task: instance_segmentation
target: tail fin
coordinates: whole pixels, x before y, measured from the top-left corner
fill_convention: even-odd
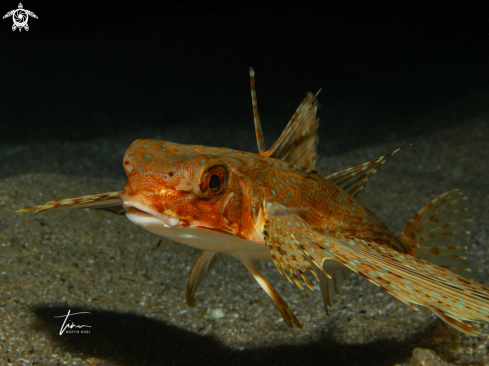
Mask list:
[[[411,254],[459,274],[470,278],[470,269],[466,260],[466,251],[467,247],[465,244],[466,239],[460,236],[469,234],[472,220],[469,216],[467,208],[467,200],[460,190],[456,189],[445,193],[437,197],[420,210],[408,223],[402,232],[400,233],[399,238],[410,246],[409,254]]]

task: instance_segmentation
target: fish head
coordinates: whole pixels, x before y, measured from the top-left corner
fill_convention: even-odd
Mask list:
[[[201,233],[187,230],[190,228],[242,237],[253,240],[262,240],[254,227],[254,221],[249,219],[250,211],[243,208],[245,202],[249,204],[244,187],[242,174],[237,167],[236,160],[228,150],[223,148],[212,148],[194,145],[185,145],[155,140],[137,140],[129,148],[124,157],[124,168],[128,177],[121,199],[128,219],[151,232],[180,242],[187,237],[197,239]],[[188,229],[178,231],[181,227]],[[259,199],[255,194],[253,199]],[[247,219],[242,218],[245,214]]]

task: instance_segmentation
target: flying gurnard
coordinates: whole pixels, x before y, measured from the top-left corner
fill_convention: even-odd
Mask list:
[[[303,327],[287,304],[253,264],[252,260],[273,261],[280,272],[302,289],[304,285],[314,289],[306,274],[308,270],[318,282],[327,313],[333,295],[337,293],[349,270],[356,272],[411,307],[425,306],[448,324],[467,334],[476,335],[480,330],[479,325],[489,323],[489,288],[467,277],[466,244],[452,245],[451,238],[458,239],[468,234],[470,227],[465,198],[459,190],[448,191],[431,201],[414,216],[397,237],[367,208],[359,200],[360,193],[377,169],[400,149],[374,160],[324,177],[314,170],[317,157],[318,127],[316,95],[308,94],[293,116],[278,140],[266,150],[256,103],[254,72],[250,69],[251,91],[255,128],[259,154],[222,148],[180,144],[156,140],[135,140],[124,154],[123,165],[128,179],[123,191],[113,192],[60,200],[19,210],[24,213],[64,208],[93,208],[124,213],[130,221],[159,236],[203,250],[190,272],[186,298],[188,305],[195,306],[194,293],[220,252],[239,258],[258,283],[276,305],[288,326]]]

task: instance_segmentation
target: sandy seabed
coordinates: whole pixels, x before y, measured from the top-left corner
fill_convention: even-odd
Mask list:
[[[197,292],[197,306],[190,309],[185,302],[185,292],[189,271],[200,251],[165,240],[156,249],[158,238],[131,223],[123,216],[88,209],[56,211],[23,216],[16,214],[14,210],[52,200],[123,189],[124,180],[44,174],[26,174],[0,179],[0,364],[25,365],[186,365],[199,364],[268,365],[301,364],[356,365],[391,365],[405,361],[416,347],[432,348],[445,360],[459,365],[489,363],[489,328],[476,337],[469,337],[449,327],[424,308],[415,311],[355,274],[351,275],[335,298],[329,317],[325,315],[319,291],[300,290],[279,274],[271,263],[259,263],[258,267],[276,288],[304,325],[303,329],[288,329],[272,303],[237,259],[221,255]],[[324,175],[377,158],[409,142],[414,145],[397,154],[376,173],[362,193],[361,201],[395,232],[399,232],[418,209],[443,192],[457,187],[467,196],[469,209],[474,220],[469,242],[469,260],[475,279],[489,286],[489,117],[461,122],[460,127],[442,130],[410,140],[359,148],[341,156],[320,157],[317,169]],[[54,317],[66,314],[70,312],[90,312],[73,318],[76,324],[90,325],[89,333],[76,332],[59,334],[63,319]],[[221,319],[211,315],[221,313]]]

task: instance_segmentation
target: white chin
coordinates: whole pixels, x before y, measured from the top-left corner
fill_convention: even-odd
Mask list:
[[[126,217],[131,221],[137,225],[144,227],[152,226],[157,225],[167,227],[174,227],[179,225],[180,221],[179,219],[173,216],[168,215],[157,212],[147,212],[144,206],[140,204],[126,201],[122,203],[126,211]]]
[[[170,224],[170,222],[166,223],[159,219],[153,216],[147,215],[141,216],[143,215],[136,214],[126,213],[126,217],[132,222],[135,224],[144,228],[147,228],[157,226],[169,227],[173,226],[178,225],[178,219],[171,218],[171,219],[167,221],[176,221],[176,223],[172,225],[168,225]]]

